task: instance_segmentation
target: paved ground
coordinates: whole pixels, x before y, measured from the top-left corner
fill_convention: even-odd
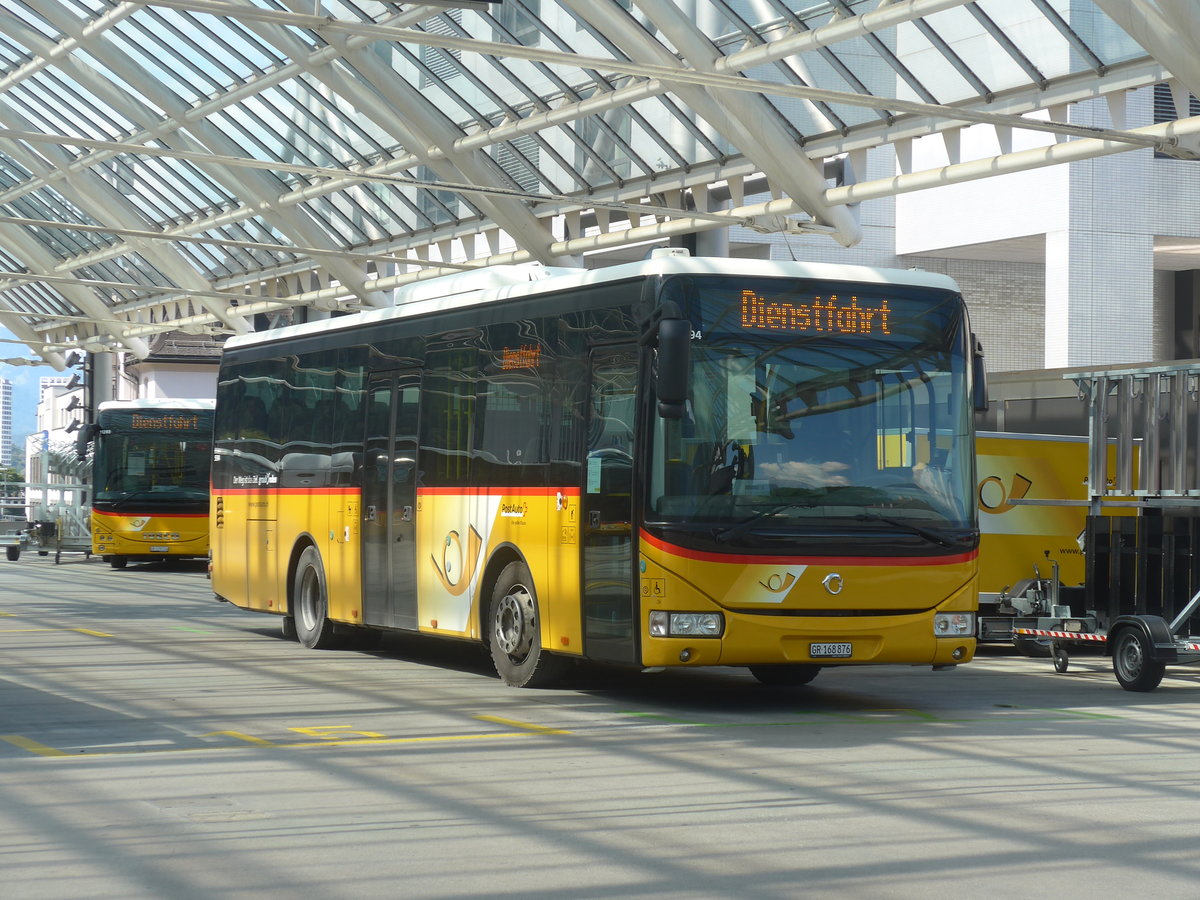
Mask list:
[[[1154,694],[1125,693],[1102,660],[1077,661],[1067,675],[1055,675],[1049,663],[994,650],[952,673],[900,668],[826,671],[808,688],[771,691],[737,669],[646,674],[582,671],[560,690],[506,689],[473,647],[410,637],[389,638],[379,651],[309,652],[281,638],[274,620],[216,603],[200,565],[110,567],[77,555],[55,560],[27,554],[0,567],[0,894],[6,898],[550,898],[644,898],[974,897],[1195,896],[1200,879],[1200,719],[1200,669],[1172,669]]]

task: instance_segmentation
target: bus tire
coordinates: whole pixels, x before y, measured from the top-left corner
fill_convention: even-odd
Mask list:
[[[293,620],[297,639],[302,646],[311,649],[326,649],[333,646],[335,642],[333,623],[328,620],[328,601],[325,576],[319,552],[314,546],[308,546],[301,554],[295,570],[290,608],[293,612]]]
[[[821,669],[820,665],[806,664],[767,664],[749,666],[749,671],[762,685],[784,687],[805,685],[811,682],[817,675]]]
[[[128,561],[127,557],[118,555],[109,556],[109,563],[112,569],[122,569],[126,568]]]
[[[289,615],[283,617],[281,623],[281,632],[283,637],[288,640],[297,640],[296,622],[293,616]]]
[[[1165,663],[1152,659],[1153,649],[1149,636],[1139,628],[1127,627],[1120,630],[1113,642],[1112,656],[1114,673],[1122,688],[1129,691],[1140,692],[1152,691],[1160,684],[1165,672]]]
[[[7,561],[18,561],[20,554],[20,548],[16,546],[9,546],[5,548]]]
[[[559,681],[565,669],[566,661],[546,651],[541,644],[538,604],[530,571],[523,562],[515,561],[505,566],[493,586],[489,607],[488,632],[491,655],[497,672],[505,683],[514,687],[545,687]]]

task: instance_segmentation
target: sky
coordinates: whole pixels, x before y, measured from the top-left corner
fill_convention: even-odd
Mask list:
[[[16,366],[0,363],[0,377],[13,383],[13,425],[14,443],[19,447],[24,447],[24,436],[33,432],[36,426],[36,408],[41,377],[62,375],[49,365],[26,366]],[[32,358],[33,355],[28,346],[22,343],[13,343],[13,335],[6,329],[0,327],[0,358]]]

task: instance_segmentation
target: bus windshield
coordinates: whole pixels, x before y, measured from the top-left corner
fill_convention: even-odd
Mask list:
[[[790,536],[853,534],[860,540],[875,531],[955,547],[974,529],[973,471],[965,332],[961,301],[954,295],[869,286],[836,295],[811,284],[786,290],[769,283],[747,286],[710,284],[693,292],[686,304],[693,324],[691,397],[683,419],[655,418],[650,450],[647,521],[710,536],[718,543],[743,543],[771,533]]]
[[[184,431],[168,428],[131,427],[130,421],[136,416],[124,412],[119,418],[103,421],[97,437],[93,467],[96,505],[115,508],[129,500],[141,505],[161,503],[174,505],[192,500],[207,505],[209,493],[209,462],[211,455],[211,412],[202,417],[210,432],[205,434],[201,427]],[[192,420],[199,418],[193,414],[178,418]]]

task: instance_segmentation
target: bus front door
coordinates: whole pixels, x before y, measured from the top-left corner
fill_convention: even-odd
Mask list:
[[[635,346],[593,349],[590,362],[590,392],[587,457],[585,463],[583,502],[583,591],[585,652],[590,659],[618,662],[636,662],[639,657],[634,619],[633,558],[632,536],[634,423],[637,374],[637,351]]]
[[[417,423],[419,372],[402,372],[374,376],[369,383],[363,463],[362,544],[363,624],[409,629],[417,628],[417,600],[415,554],[415,531],[417,464]]]

